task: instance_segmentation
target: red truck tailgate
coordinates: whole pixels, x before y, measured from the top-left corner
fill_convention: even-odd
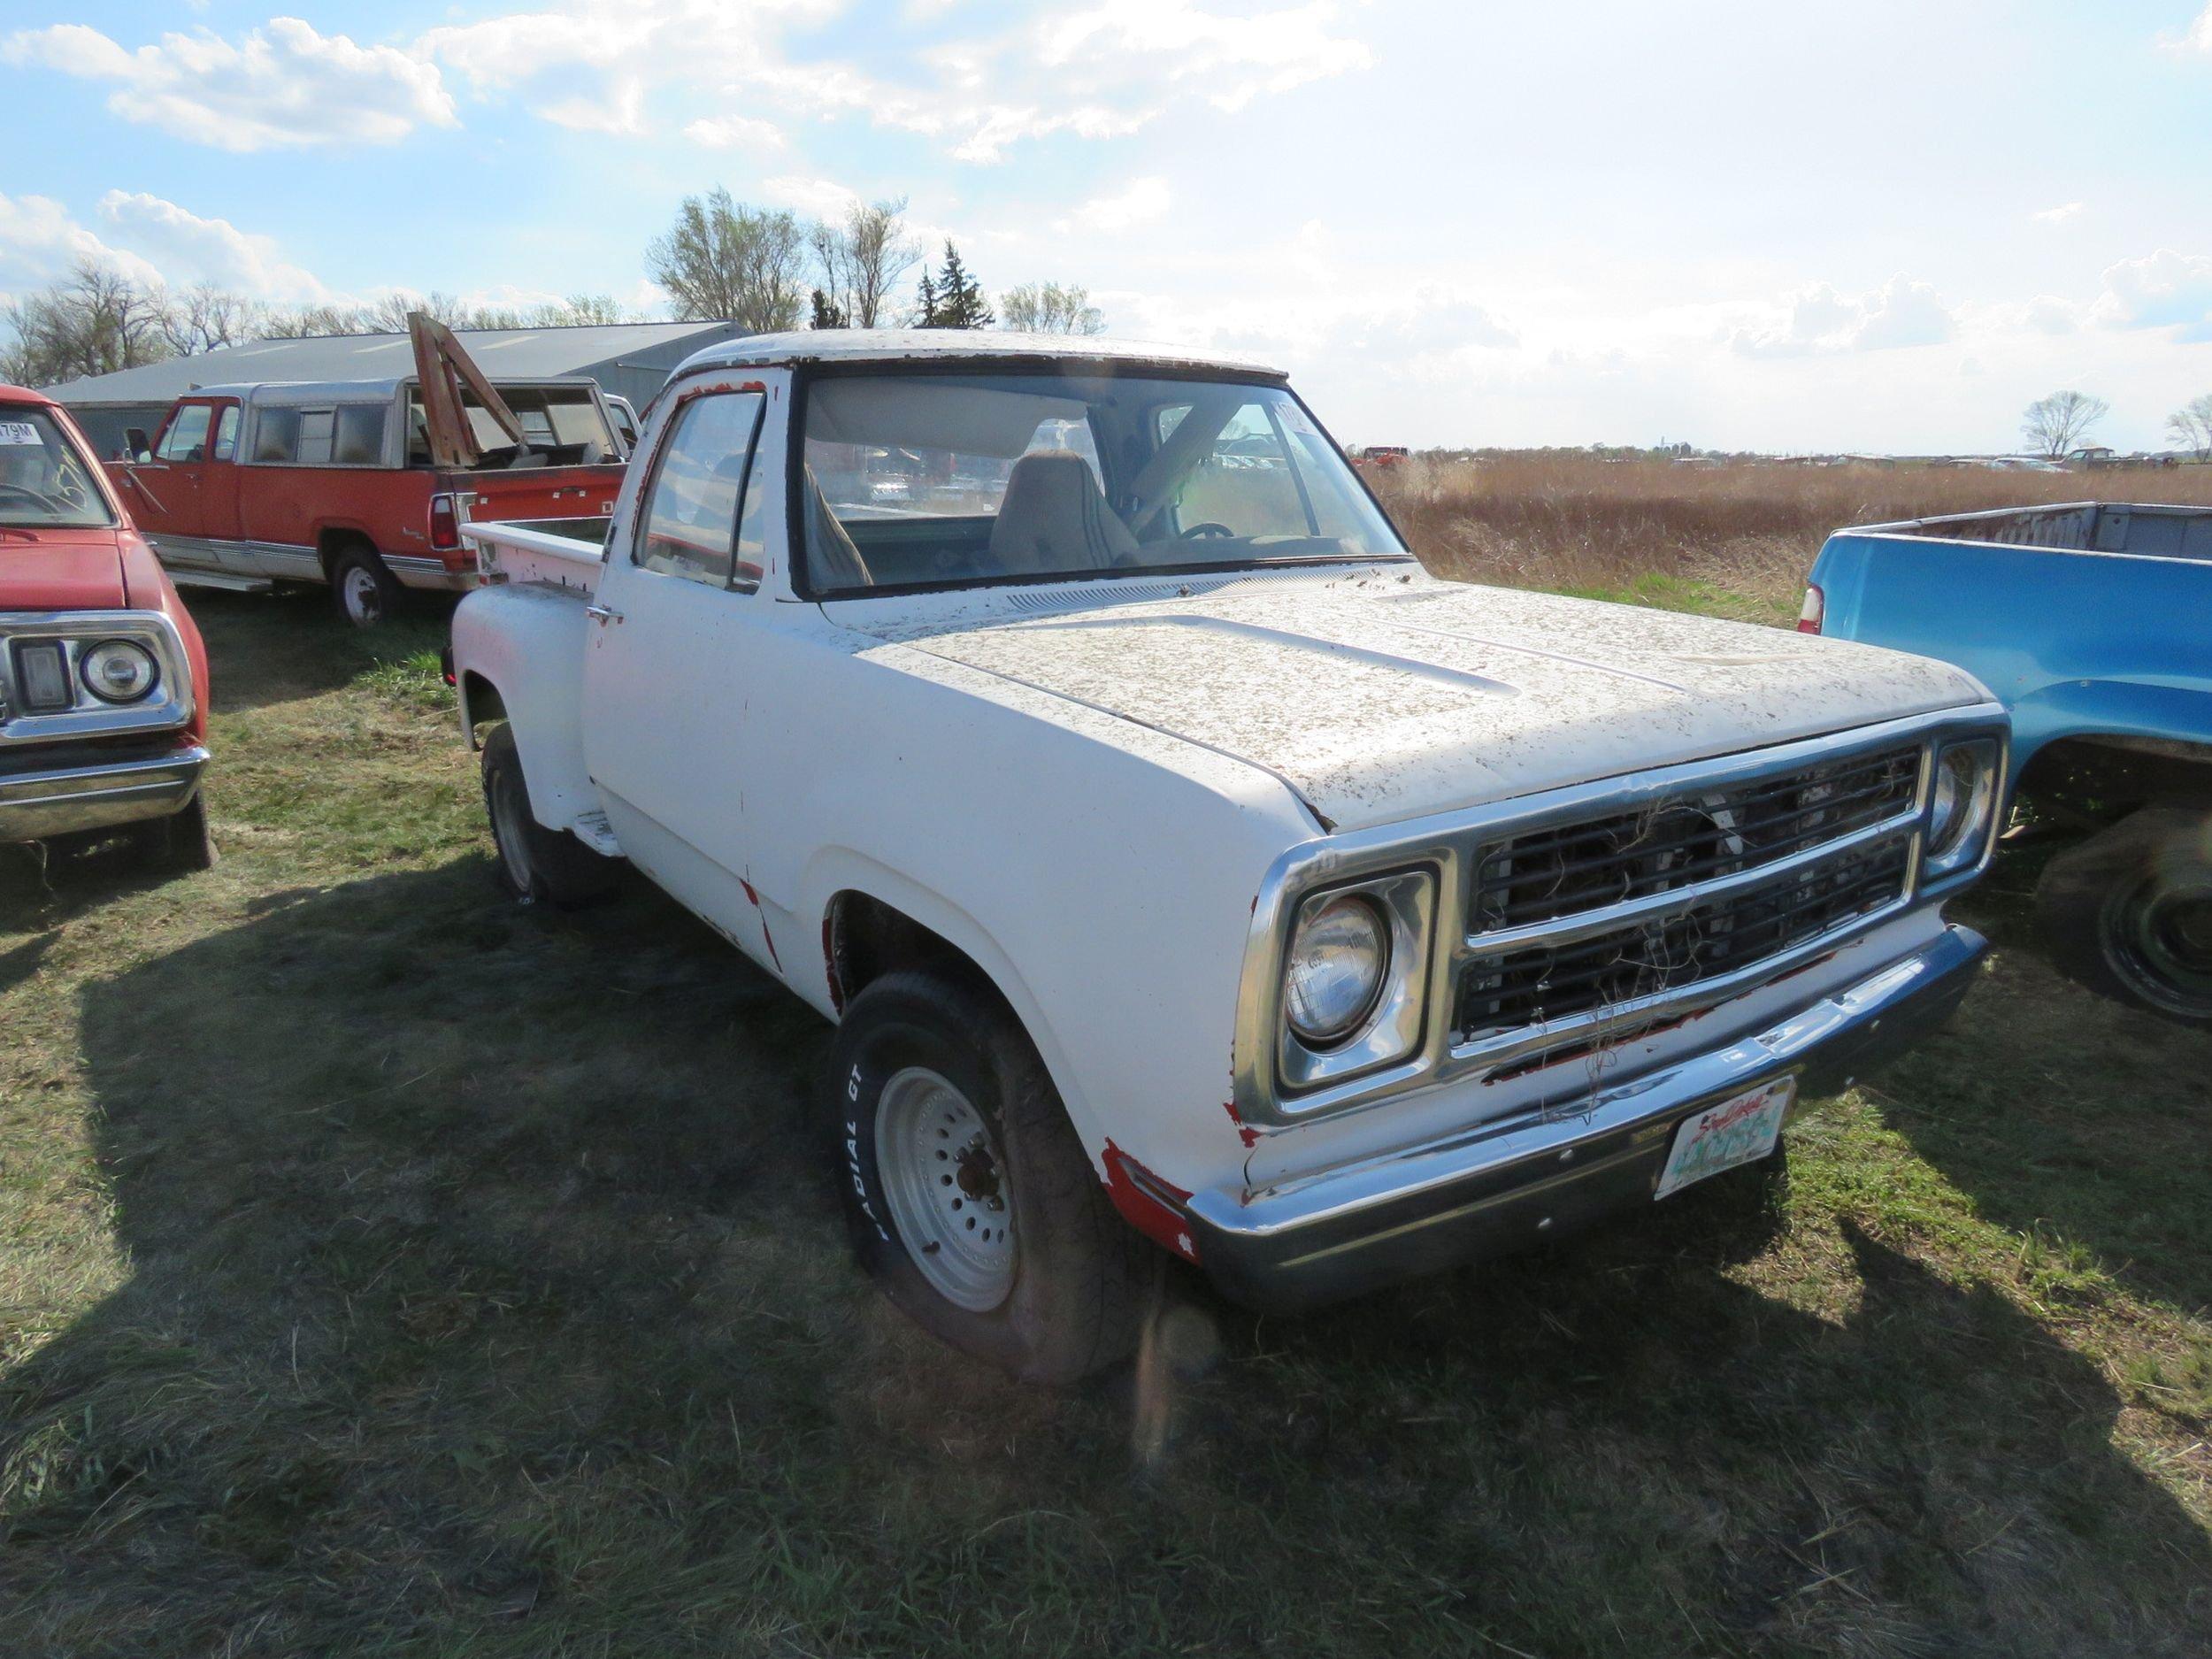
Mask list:
[[[468,499],[467,518],[476,521],[599,518],[611,514],[626,469],[617,465],[526,468],[510,471],[485,470],[449,473],[442,487]]]

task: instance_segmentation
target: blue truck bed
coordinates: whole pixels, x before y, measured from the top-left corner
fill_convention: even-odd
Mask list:
[[[2076,842],[2045,865],[2036,893],[2047,950],[2060,964],[2097,990],[2185,1023],[2212,1025],[2212,507],[2076,503],[1921,519],[1839,530],[1829,538],[1811,571],[1804,629],[1947,659],[1976,674],[2012,712],[2011,801],[2029,806],[2022,828]]]

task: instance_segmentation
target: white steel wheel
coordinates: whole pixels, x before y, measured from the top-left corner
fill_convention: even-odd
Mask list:
[[[1015,1282],[1016,1245],[1004,1161],[984,1118],[964,1094],[938,1072],[915,1065],[896,1073],[885,1084],[876,1114],[874,1142],[877,1165],[894,1223],[910,1257],[933,1290],[961,1309],[986,1312],[1003,1302]]]
[[[373,626],[384,617],[384,595],[373,572],[358,563],[347,565],[340,579],[340,597],[346,617],[357,626]]]
[[[536,872],[532,856],[526,815],[529,810],[518,776],[500,778],[488,792],[490,821],[495,846],[506,870],[508,881],[518,895],[527,902],[536,896]]]

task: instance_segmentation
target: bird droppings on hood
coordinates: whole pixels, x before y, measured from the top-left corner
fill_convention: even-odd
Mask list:
[[[1702,759],[1983,700],[1971,677],[1943,664],[1847,642],[1601,602],[1440,581],[1423,574],[1368,570],[1332,580],[1244,581],[1201,595],[1020,618],[1002,612],[927,629],[910,617],[882,634],[938,662],[965,665],[1244,761],[1274,774],[1325,825],[1356,829],[1676,763]]]

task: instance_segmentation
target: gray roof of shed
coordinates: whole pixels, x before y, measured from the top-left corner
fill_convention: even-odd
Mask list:
[[[44,388],[61,404],[163,404],[197,388],[211,385],[280,381],[397,380],[414,372],[410,341],[403,333],[257,341]],[[592,366],[628,356],[726,337],[733,326],[712,321],[457,331],[457,338],[494,380],[538,380],[575,375]]]

